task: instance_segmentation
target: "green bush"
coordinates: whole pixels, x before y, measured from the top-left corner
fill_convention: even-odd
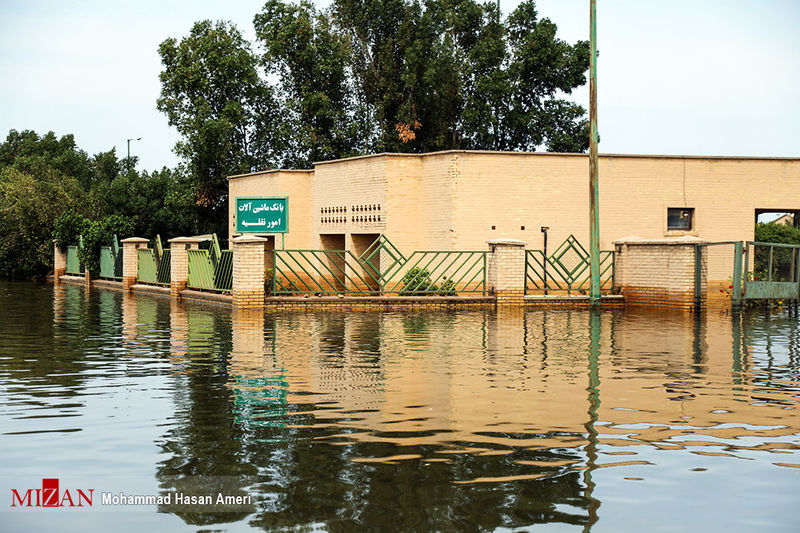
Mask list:
[[[757,246],[754,251],[754,278],[761,280],[771,279],[775,281],[791,281],[792,263],[795,259],[792,249],[784,248],[773,248],[772,257],[772,273],[768,272],[770,261],[769,248]],[[781,224],[769,223],[758,223],[755,230],[755,241],[759,242],[800,245],[800,229]]]
[[[67,246],[74,245],[78,243],[80,237],[87,228],[90,223],[86,218],[69,210],[55,220],[53,228],[53,236],[57,245],[63,252]]]
[[[400,293],[401,295],[414,296],[426,295],[436,291],[437,287],[433,282],[429,271],[421,267],[413,267],[403,276],[402,281],[404,285]]]
[[[83,245],[78,254],[79,259],[92,276],[99,276],[100,266],[100,255],[101,247],[110,245],[115,234],[120,239],[132,236],[134,231],[133,221],[128,217],[117,215],[113,215],[91,222],[87,225],[83,233]]]

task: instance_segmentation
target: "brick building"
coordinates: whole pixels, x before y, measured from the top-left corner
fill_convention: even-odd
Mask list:
[[[588,246],[588,155],[582,154],[449,151],[424,154],[381,154],[316,163],[313,170],[275,170],[229,177],[229,235],[235,235],[235,198],[247,196],[288,196],[289,226],[283,246],[288,249],[348,249],[359,255],[380,233],[385,235],[401,250],[484,250],[488,240],[515,239],[525,241],[528,248],[543,248],[542,226],[548,227],[550,246],[558,245],[570,234]],[[756,215],[765,212],[800,212],[800,158],[767,158],[626,155],[601,155],[599,160],[600,182],[600,249],[613,249],[612,242],[630,236],[652,239],[675,236],[694,236],[707,241],[753,240]],[[280,237],[270,236],[270,246],[282,247]]]

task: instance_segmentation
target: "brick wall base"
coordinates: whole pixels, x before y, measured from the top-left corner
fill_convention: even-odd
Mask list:
[[[181,300],[181,292],[187,288],[187,281],[183,281],[181,282],[172,282],[170,285],[170,296],[177,300]]]
[[[623,287],[623,292],[625,296],[626,305],[635,306],[664,307],[672,308],[691,309],[695,308],[695,299],[693,291],[676,291],[658,287]],[[701,301],[701,306],[705,303]]]
[[[498,306],[525,306],[524,293],[524,289],[504,289],[504,290],[495,290],[496,301]]]
[[[122,281],[122,287],[124,291],[130,291],[132,286],[137,283],[137,277],[135,276],[123,276]]]
[[[56,284],[61,283],[61,276],[65,275],[66,271],[66,268],[57,268],[59,269],[54,269],[54,281]]]
[[[232,291],[232,302],[235,307],[244,308],[255,308],[264,306],[265,293],[263,289],[259,290],[242,290]]]

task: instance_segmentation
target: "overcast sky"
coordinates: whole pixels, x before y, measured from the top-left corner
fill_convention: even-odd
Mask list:
[[[676,0],[670,1],[598,0],[598,34],[599,124],[601,153],[724,155],[800,156],[800,0]],[[131,3],[114,0],[73,1],[27,0],[0,0],[0,102],[0,133],[3,139],[10,129],[74,134],[78,145],[92,154],[115,147],[121,157],[126,154],[126,138],[143,137],[131,145],[132,155],[140,156],[140,168],[150,170],[178,164],[172,149],[179,136],[155,108],[160,89],[158,78],[161,66],[156,47],[166,38],[185,36],[194,22],[205,18],[230,20],[253,42],[252,18],[264,6],[261,0],[212,1],[140,0]],[[536,3],[541,17],[548,17],[558,25],[560,38],[571,41],[588,38],[588,0],[541,0]],[[588,109],[588,89],[582,88],[571,96]],[[503,14],[513,10],[518,1],[500,0]]]

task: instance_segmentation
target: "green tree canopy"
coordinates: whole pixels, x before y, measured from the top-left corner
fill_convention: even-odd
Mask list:
[[[204,21],[196,22],[187,36],[179,41],[173,38],[165,40],[159,47],[163,68],[160,77],[162,88],[157,108],[166,114],[170,124],[176,127],[183,139],[176,145],[176,152],[185,159],[196,184],[196,203],[204,208],[205,222],[225,227],[224,215],[227,196],[226,176],[273,165],[273,151],[283,142],[279,137],[270,138],[271,126],[276,116],[272,90],[259,74],[258,63],[247,42],[231,23]]]

